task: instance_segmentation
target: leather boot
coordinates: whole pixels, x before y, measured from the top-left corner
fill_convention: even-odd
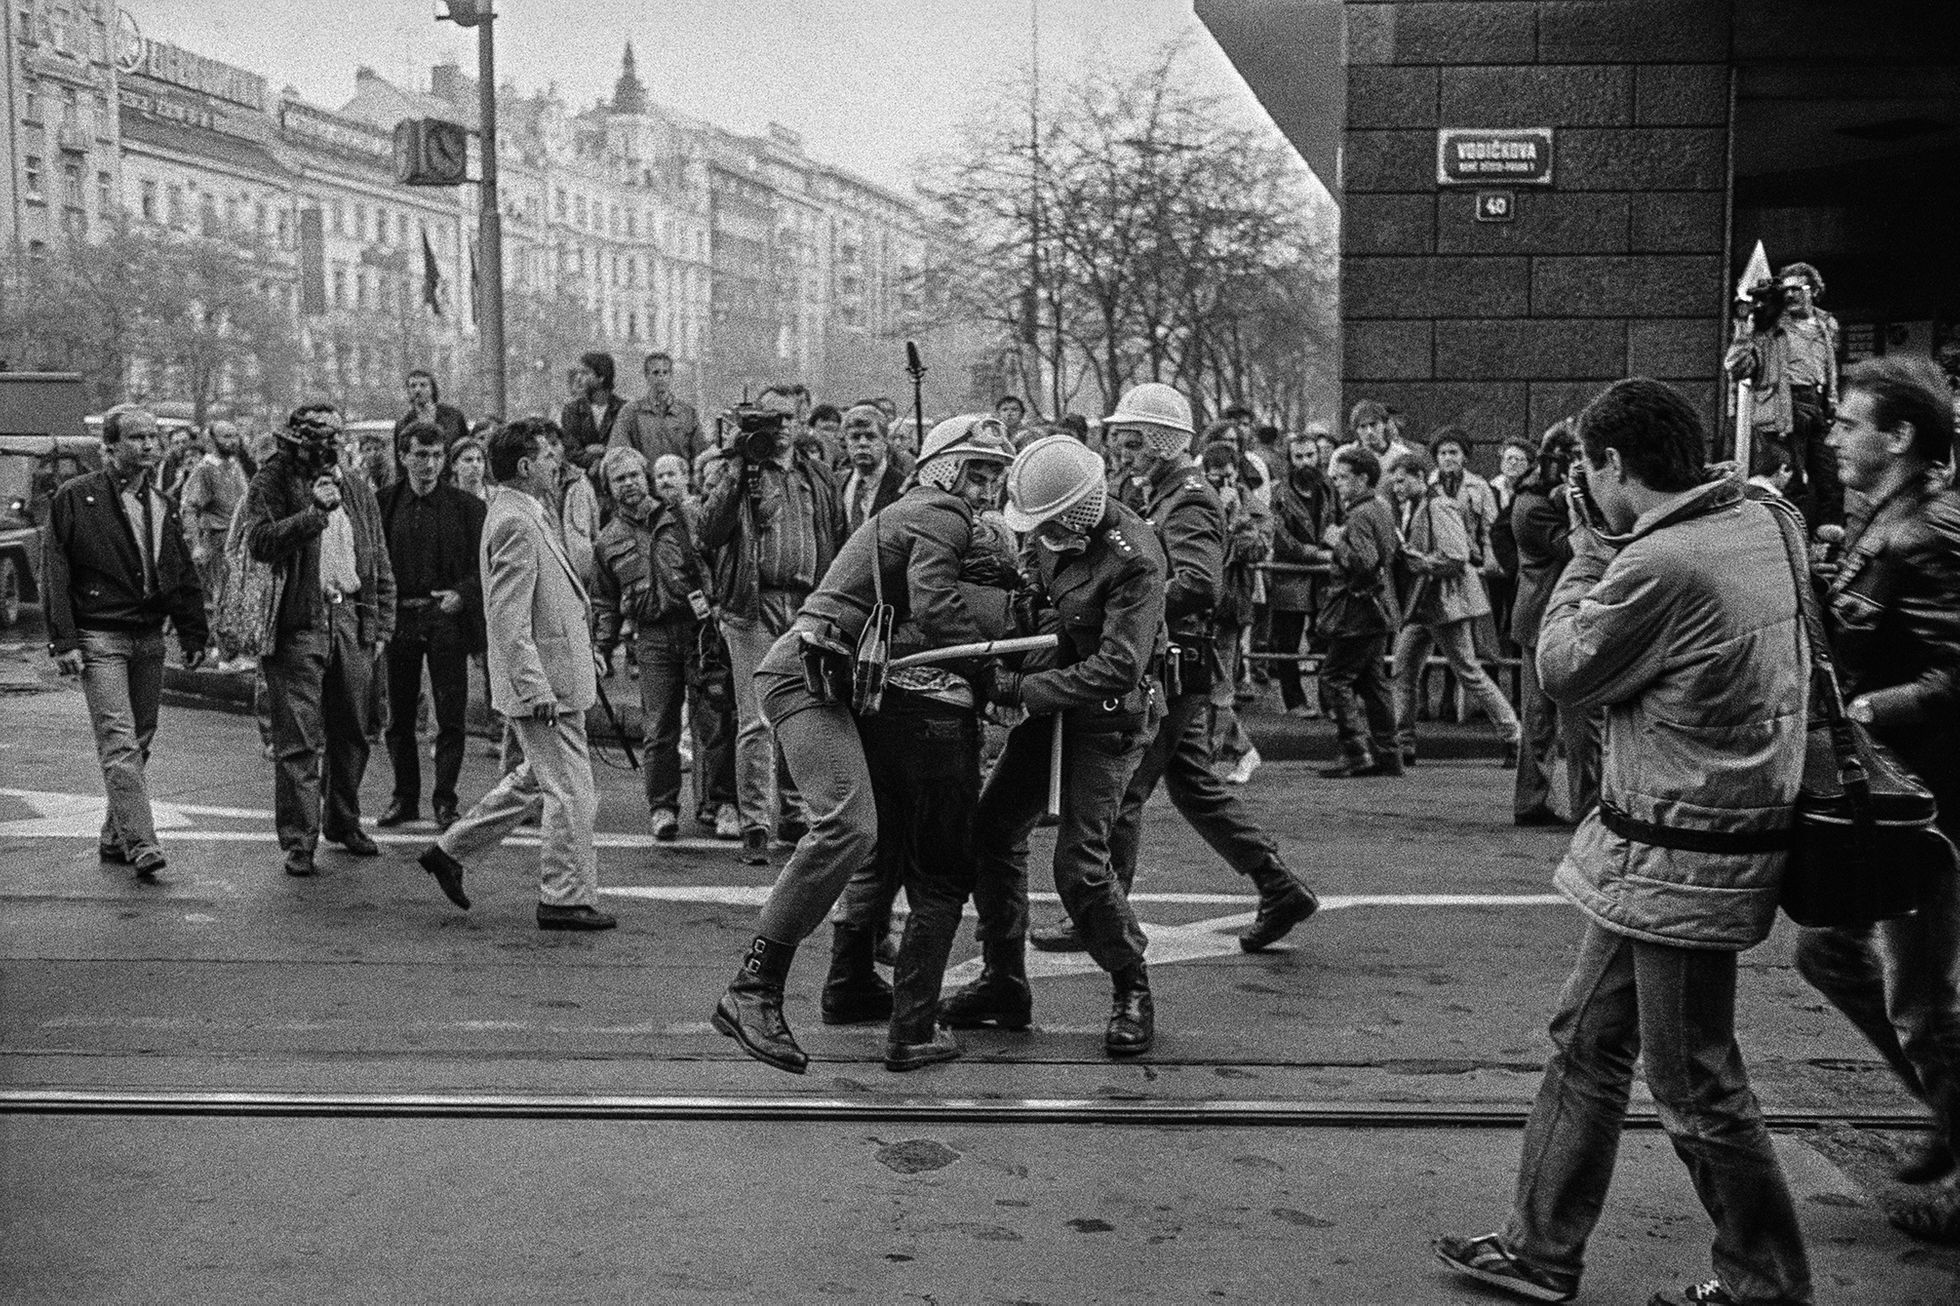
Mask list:
[[[1105,1036],[1105,1050],[1110,1056],[1123,1057],[1139,1055],[1150,1051],[1154,1043],[1154,1007],[1145,964],[1139,962],[1112,973],[1113,1005]]]
[[[870,928],[840,922],[834,927],[832,959],[821,999],[821,1019],[826,1025],[845,1025],[882,1021],[891,1017],[893,1008],[892,988],[877,972],[875,966],[876,937]]]
[[[1311,890],[1276,859],[1249,875],[1260,894],[1256,920],[1238,937],[1242,950],[1249,953],[1260,951],[1282,938],[1296,925],[1308,919],[1318,910],[1319,902]]]
[[[1025,970],[1025,940],[1016,940],[983,944],[983,969],[982,974],[941,1003],[940,1022],[951,1028],[974,1028],[992,1026],[1014,1031],[1025,1030],[1031,1023],[1032,1001]]]
[[[951,1031],[939,1029],[939,992],[954,931],[922,924],[917,914],[908,922],[896,959],[892,991],[892,1016],[884,1065],[890,1071],[903,1072],[958,1058],[963,1050]]]
[[[713,1028],[736,1041],[752,1057],[789,1073],[804,1074],[809,1061],[786,1025],[782,1011],[784,984],[797,947],[757,935],[712,1017]]]

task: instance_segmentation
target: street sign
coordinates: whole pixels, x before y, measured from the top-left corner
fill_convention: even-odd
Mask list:
[[[1476,193],[1475,219],[1480,222],[1510,222],[1514,220],[1516,204],[1514,192],[1506,190],[1481,190]]]
[[[1438,130],[1437,179],[1439,185],[1488,185],[1495,182],[1510,185],[1550,185],[1553,178],[1553,131],[1549,128],[1507,129],[1442,128]]]

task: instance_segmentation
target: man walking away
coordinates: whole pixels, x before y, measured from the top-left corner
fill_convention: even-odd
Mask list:
[[[1577,1294],[1587,1242],[1607,1196],[1636,1060],[1643,1066],[1661,1120],[1714,1226],[1714,1280],[1650,1301],[1796,1306],[1813,1301],[1810,1272],[1792,1198],[1748,1080],[1733,1028],[1738,953],[1766,939],[1774,920],[1805,749],[1808,670],[1793,580],[1775,509],[1744,497],[1740,468],[1703,469],[1707,441],[1696,408],[1664,383],[1638,378],[1615,383],[1582,411],[1577,428],[1586,463],[1567,565],[1540,629],[1539,669],[1546,691],[1566,709],[1606,708],[1604,780],[1600,806],[1576,831],[1555,883],[1585,914],[1578,957],[1550,1026],[1554,1048],[1528,1119],[1512,1217],[1500,1233],[1439,1239],[1435,1250],[1450,1268],[1527,1299],[1567,1302]]]
[[[503,713],[522,746],[523,759],[418,859],[455,906],[471,906],[462,882],[467,862],[496,847],[525,817],[541,813],[539,929],[588,931],[614,928],[617,919],[597,909],[598,879],[593,834],[598,803],[585,728],[585,713],[596,700],[596,667],[590,640],[588,596],[560,542],[547,506],[559,481],[559,435],[547,419],[526,417],[493,434],[488,449],[490,470],[498,485],[488,503],[480,553],[489,635],[487,657],[493,707]]]
[[[79,676],[92,724],[108,801],[98,847],[103,861],[131,865],[140,878],[151,879],[167,865],[157,840],[145,772],[158,720],[164,659],[164,622],[173,621],[188,669],[201,664],[208,635],[203,600],[176,512],[154,483],[161,449],[157,421],[147,410],[129,405],[109,411],[103,422],[104,469],[73,478],[58,489],[51,503],[45,537],[43,575],[50,651],[62,676]]]
[[[394,779],[392,802],[376,823],[388,828],[419,817],[420,757],[415,708],[426,663],[431,688],[436,732],[431,812],[438,827],[445,829],[457,819],[457,785],[466,741],[467,675],[470,655],[484,650],[481,584],[477,559],[485,512],[484,502],[442,480],[445,451],[443,432],[432,423],[415,422],[403,430],[401,447],[406,476],[380,494],[379,506],[397,591],[396,633],[386,649],[387,690],[392,709],[386,737]]]

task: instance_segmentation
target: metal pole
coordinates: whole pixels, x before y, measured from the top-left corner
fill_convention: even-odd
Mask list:
[[[504,331],[502,258],[495,95],[494,16],[486,0],[479,35],[480,168],[478,277],[479,339],[489,412],[500,419],[508,417]]]

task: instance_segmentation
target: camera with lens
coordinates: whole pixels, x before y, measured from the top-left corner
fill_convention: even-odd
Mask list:
[[[1752,334],[1766,334],[1774,329],[1786,313],[1790,302],[1790,293],[1779,281],[1772,279],[1759,280],[1748,288],[1739,305],[1748,318]]]
[[[738,429],[732,447],[751,467],[777,459],[784,446],[788,414],[744,403],[731,411]]]

